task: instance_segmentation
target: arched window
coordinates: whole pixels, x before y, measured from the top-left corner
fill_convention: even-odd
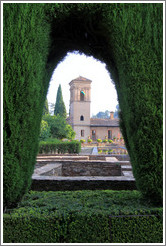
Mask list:
[[[80,101],[84,101],[85,97],[85,93],[82,89],[80,92]]]
[[[84,116],[82,114],[80,117],[80,121],[84,121]]]

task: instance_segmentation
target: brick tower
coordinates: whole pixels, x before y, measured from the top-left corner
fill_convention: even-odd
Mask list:
[[[76,133],[76,137],[75,138],[79,140],[82,139],[86,139],[86,141],[89,135],[90,137],[90,113],[91,93],[91,80],[85,78],[80,76],[69,83],[70,87],[70,106],[69,117],[69,121],[73,129]]]

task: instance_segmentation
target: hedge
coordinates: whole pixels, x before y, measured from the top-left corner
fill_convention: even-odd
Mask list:
[[[3,75],[4,81],[3,90],[4,101],[3,105],[4,121],[4,155],[4,207],[11,207],[16,205],[29,188],[36,158],[41,118],[50,79],[54,69],[63,59],[67,53],[75,50],[95,58],[105,63],[117,90],[119,104],[121,111],[121,129],[128,152],[130,156],[137,187],[144,195],[148,199],[154,202],[162,203],[163,147],[163,133],[162,129],[163,121],[163,100],[162,96],[163,90],[163,7],[162,3],[69,3],[7,3],[3,3],[3,56]]]
[[[121,192],[113,191],[79,191],[75,192],[32,192],[25,197],[20,205],[20,208],[11,211],[7,214],[4,214],[4,242],[7,243],[87,243],[161,243],[163,235],[162,226],[162,208],[149,206],[139,202],[141,201],[139,192],[135,191],[130,192],[126,191]]]
[[[52,142],[46,141],[41,141],[39,144],[39,154],[56,153],[60,154],[69,153],[79,153],[81,149],[81,143],[79,141],[75,140],[69,142],[67,141],[63,142],[58,140],[54,141],[50,141]]]
[[[149,214],[140,214],[139,213],[132,215],[128,215],[110,216],[111,238],[111,242],[122,243],[128,243],[126,242],[135,243],[155,243],[162,242],[162,217],[160,213],[155,215]]]
[[[4,3],[3,8],[3,81],[4,79],[3,88],[3,123],[4,127],[3,138],[3,161],[4,165],[3,170],[3,181],[4,207],[15,207],[22,197],[28,190],[31,184],[31,179],[36,161],[36,157],[38,150],[38,139],[40,131],[40,125],[47,89],[48,74],[44,72],[48,55],[48,48],[50,44],[48,37],[50,30],[50,25],[46,22],[43,5],[31,4]]]

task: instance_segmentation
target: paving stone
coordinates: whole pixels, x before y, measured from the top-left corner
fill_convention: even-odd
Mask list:
[[[125,176],[133,177],[133,175],[132,171],[122,171],[122,174]]]
[[[118,162],[118,159],[115,157],[106,157],[105,160],[111,162]]]

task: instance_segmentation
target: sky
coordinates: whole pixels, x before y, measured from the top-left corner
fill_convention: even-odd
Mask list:
[[[106,64],[102,63],[98,61],[92,57],[86,56],[83,54],[68,53],[62,62],[58,64],[58,65],[55,69],[51,78],[47,95],[48,103],[55,103],[56,99],[57,91],[59,84],[61,84],[62,90],[63,99],[66,107],[67,113],[69,112],[69,104],[70,96],[69,85],[70,81],[80,76],[84,77],[88,79],[92,80],[91,87],[91,116],[96,114],[100,111],[104,112],[107,110],[111,111],[115,111],[118,103],[116,90],[107,70],[106,69]]]

